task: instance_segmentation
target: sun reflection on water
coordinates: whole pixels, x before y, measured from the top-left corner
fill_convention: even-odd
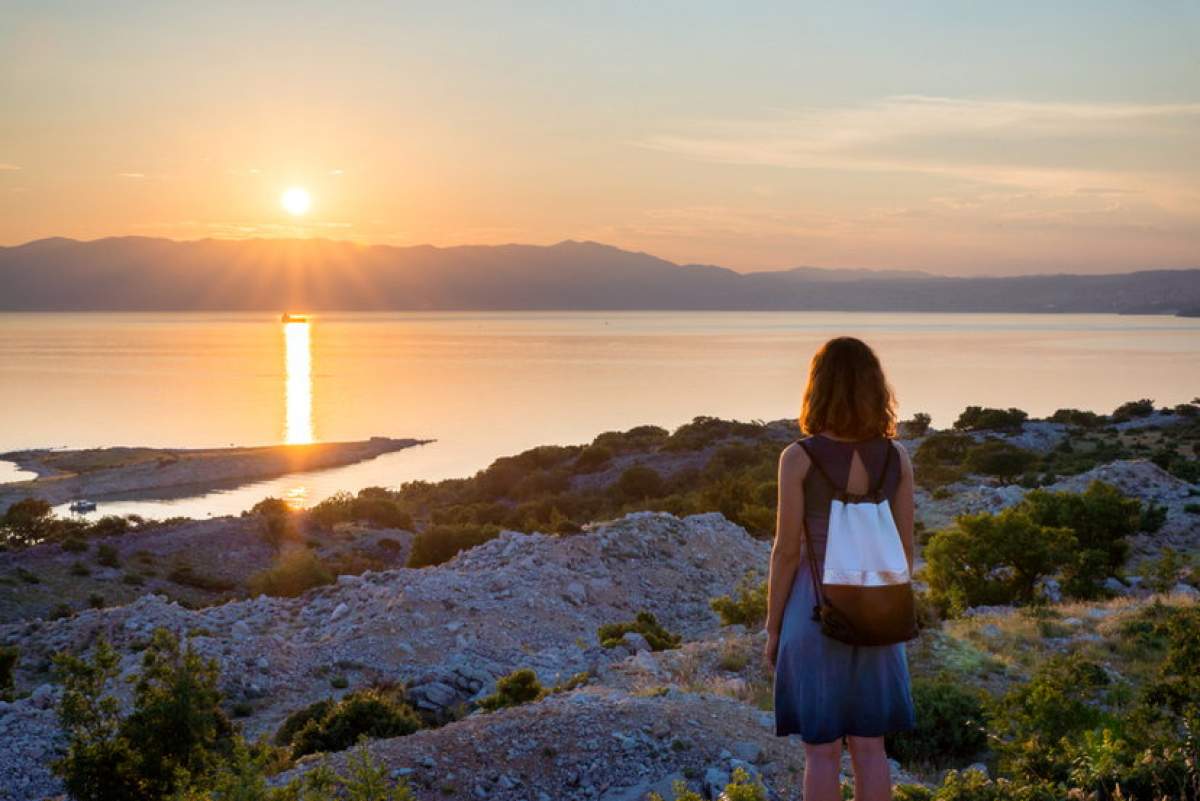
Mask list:
[[[288,322],[283,324],[285,343],[285,369],[286,373],[285,396],[285,421],[284,442],[288,444],[305,444],[314,442],[313,418],[310,326],[309,322]]]

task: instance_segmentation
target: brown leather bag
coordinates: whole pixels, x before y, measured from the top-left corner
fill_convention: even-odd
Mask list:
[[[876,646],[890,645],[913,639],[918,633],[914,597],[906,557],[903,570],[861,570],[856,574],[849,571],[839,573],[848,583],[837,583],[821,579],[811,538],[805,526],[804,537],[811,576],[817,601],[813,609],[813,620],[820,622],[823,635],[851,645]],[[883,491],[883,484],[893,457],[894,445],[888,441],[888,452],[882,471],[868,493],[854,496],[835,484],[814,453],[804,442],[800,442],[813,464],[832,489],[831,514],[845,512],[836,533],[831,519],[831,536],[876,538],[899,537],[891,516],[889,503]],[[868,504],[877,507],[876,515],[866,508],[855,510],[847,508],[857,504]],[[888,550],[895,552],[894,543],[887,542]],[[877,516],[883,519],[882,525],[872,519]],[[860,530],[852,531],[857,521]]]

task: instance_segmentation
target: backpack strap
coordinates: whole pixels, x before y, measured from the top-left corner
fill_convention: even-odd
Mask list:
[[[803,522],[803,537],[812,584],[814,589],[815,603],[812,610],[812,621],[821,622],[821,612],[824,597],[822,581],[817,567],[815,552],[806,522]],[[817,460],[813,451],[801,440],[796,441],[809,457],[811,462],[831,486],[836,490],[836,486],[827,473]]]
[[[885,439],[887,450],[883,466],[878,477],[871,490],[871,494],[877,501],[883,498],[883,486],[886,480],[889,468],[896,449],[894,442],[890,439]]]

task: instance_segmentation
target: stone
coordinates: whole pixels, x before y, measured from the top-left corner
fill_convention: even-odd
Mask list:
[[[243,640],[250,636],[251,632],[248,623],[244,620],[239,619],[232,624],[231,632],[235,640]]]
[[[587,590],[581,582],[577,581],[571,581],[566,586],[563,595],[564,599],[575,606],[583,606],[587,601]]]
[[[1186,583],[1180,582],[1173,586],[1171,590],[1171,595],[1187,598],[1194,600],[1200,600],[1200,590]]]
[[[738,759],[748,763],[757,763],[761,760],[762,754],[762,747],[756,743],[748,741],[737,741],[731,747],[732,755]]]
[[[636,654],[639,652],[652,650],[650,645],[642,634],[635,632],[626,632],[622,638],[622,644],[630,654]]]
[[[730,774],[718,767],[712,766],[705,771],[702,784],[705,797],[709,799],[718,799],[730,781]]]
[[[330,621],[336,621],[342,618],[349,612],[349,606],[344,602],[340,602],[333,610],[330,615]]]
[[[1128,594],[1130,588],[1118,579],[1110,576],[1105,579],[1102,586],[1106,591],[1115,595],[1124,595]]]

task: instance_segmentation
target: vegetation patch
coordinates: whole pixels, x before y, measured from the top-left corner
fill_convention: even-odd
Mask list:
[[[681,636],[670,632],[660,624],[652,613],[645,610],[638,612],[634,621],[600,625],[597,634],[602,646],[608,648],[615,647],[622,644],[624,635],[628,633],[637,633],[644,637],[653,651],[669,650],[679,647],[682,641]]]

